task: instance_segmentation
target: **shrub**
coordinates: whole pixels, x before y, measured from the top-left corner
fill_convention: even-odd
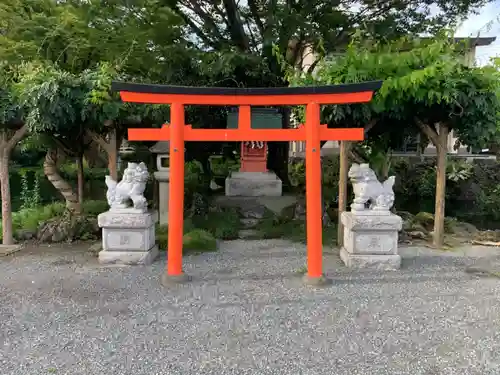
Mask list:
[[[201,229],[195,229],[183,235],[183,250],[187,252],[212,252],[217,250],[217,244],[216,240],[211,233],[205,230]]]
[[[83,206],[83,212],[84,214],[92,217],[96,217],[101,213],[106,212],[109,208],[107,201],[103,200],[87,200],[89,201],[84,201]]]
[[[203,229],[211,233],[215,238],[223,240],[230,240],[237,239],[240,230],[242,226],[240,219],[239,211],[234,208],[217,207],[205,216],[193,216],[193,225],[197,228]]]
[[[297,242],[306,243],[307,233],[306,226],[306,222],[302,220],[291,220],[278,217],[268,210],[262,220],[257,224],[256,229],[260,238],[265,239],[275,239],[282,238]],[[333,225],[323,228],[323,245],[332,245],[335,243],[337,235],[336,226]]]
[[[21,231],[25,231],[36,232],[40,224],[55,217],[63,216],[62,215],[65,211],[65,205],[59,201],[48,205],[35,208],[26,208],[12,213],[13,229],[14,235],[16,238],[16,232]],[[0,221],[0,240],[2,240],[2,227]]]
[[[166,250],[168,247],[168,225],[163,225],[157,224],[155,233],[156,235],[156,241],[158,246],[160,250]],[[184,220],[183,232],[186,233],[191,231],[195,229],[191,219],[189,218],[188,218]]]

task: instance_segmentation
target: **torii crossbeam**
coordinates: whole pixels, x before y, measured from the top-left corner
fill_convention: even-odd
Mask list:
[[[186,280],[182,267],[183,225],[184,199],[184,142],[189,141],[306,141],[306,207],[307,229],[307,279],[313,283],[323,280],[322,249],[322,214],[320,140],[355,141],[364,140],[364,128],[348,128],[328,129],[326,125],[320,125],[320,104],[345,104],[370,102],[374,92],[381,87],[382,81],[354,84],[311,87],[259,88],[226,88],[190,87],[113,82],[112,89],[119,92],[123,101],[128,102],[171,105],[171,115],[170,124],[156,129],[128,129],[128,141],[170,141],[170,178],[168,256],[166,273],[163,280]],[[285,106],[306,104],[306,119],[304,124],[295,129],[251,129],[251,106]],[[238,129],[194,129],[185,123],[185,105],[204,105],[239,106]]]

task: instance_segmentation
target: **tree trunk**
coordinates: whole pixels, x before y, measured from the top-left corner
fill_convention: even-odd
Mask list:
[[[118,146],[117,133],[116,129],[112,129],[109,134],[109,148],[107,152],[108,156],[108,168],[110,175],[113,179],[113,180],[118,181]]]
[[[350,143],[347,141],[340,141],[340,162],[339,171],[338,194],[338,224],[337,242],[338,246],[343,246],[343,236],[344,228],[341,221],[341,216],[342,212],[346,211],[347,205],[347,192],[348,174],[349,156]]]
[[[385,181],[389,176],[391,160],[391,155],[390,151],[388,151],[384,154],[384,158],[383,165],[381,171],[381,175],[380,177],[382,181]]]
[[[423,123],[420,119],[415,118],[416,123],[423,132],[436,148],[437,156],[436,179],[435,205],[433,245],[438,248],[442,247],[444,242],[444,229],[445,207],[446,171],[447,159],[447,142],[450,129],[446,123],[435,124],[435,128]]]
[[[437,156],[436,189],[435,204],[434,231],[433,245],[438,248],[442,247],[444,243],[444,229],[445,207],[446,174],[447,158],[447,140],[449,132],[447,125],[442,124],[439,126],[438,143],[436,146]]]
[[[10,245],[14,244],[12,221],[11,195],[10,188],[9,163],[11,153],[15,146],[26,136],[28,129],[26,125],[23,125],[18,129],[9,137],[11,133],[5,130],[0,132],[0,189],[2,204],[2,233],[3,237],[2,241],[3,245]]]
[[[107,167],[108,162],[107,157],[104,156],[99,145],[95,142],[91,142],[87,147],[84,153],[85,160],[87,161],[89,168],[103,168]],[[89,143],[88,141],[87,139],[87,143]]]
[[[9,158],[10,150],[6,150],[4,149],[1,155],[0,160],[0,187],[2,202],[2,225],[3,245],[10,245],[14,244],[12,222],[11,194],[10,191],[9,164]]]
[[[102,136],[91,131],[88,131],[88,133],[95,142],[106,152],[108,159],[108,168],[110,176],[116,181],[118,180],[118,167],[117,169],[118,161],[118,141],[117,132],[116,128],[112,128],[109,133],[109,142],[105,140]]]
[[[73,190],[70,184],[63,179],[59,174],[57,168],[57,150],[51,149],[47,151],[43,166],[44,173],[53,186],[61,193],[64,198],[66,202],[66,206],[68,210],[77,214],[81,214],[81,206],[79,202],[78,196]]]
[[[78,195],[78,200],[80,207],[83,207],[84,193],[84,170],[83,159],[83,155],[81,155],[77,157],[77,173]]]

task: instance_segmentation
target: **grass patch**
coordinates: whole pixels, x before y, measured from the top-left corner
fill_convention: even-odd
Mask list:
[[[193,217],[192,221],[195,228],[204,229],[213,235],[216,239],[225,240],[233,240],[238,238],[238,234],[242,226],[240,219],[240,215],[238,210],[234,208],[217,208],[217,209],[209,213],[204,217]]]
[[[277,238],[286,239],[295,242],[306,243],[306,222],[301,220],[285,220],[278,217],[271,212],[266,212],[265,217],[256,225],[257,236],[262,239],[279,239]],[[334,225],[323,228],[323,244],[329,246],[334,245],[337,237],[337,229]]]
[[[213,252],[217,250],[217,244],[216,240],[213,235],[209,232],[205,230],[201,229],[195,229],[183,235],[183,248],[184,252],[189,253],[193,253],[197,254],[205,252]]]
[[[307,272],[307,266],[305,265],[303,266],[296,271],[296,274],[301,275],[305,275]]]

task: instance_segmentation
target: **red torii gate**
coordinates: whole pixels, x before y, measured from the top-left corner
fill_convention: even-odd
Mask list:
[[[306,141],[306,207],[307,229],[307,281],[314,284],[324,282],[322,262],[322,215],[320,141],[325,140],[352,141],[360,141],[364,139],[364,128],[348,128],[328,129],[326,125],[320,125],[320,104],[344,104],[370,102],[374,92],[382,86],[381,80],[367,83],[310,87],[258,88],[229,88],[191,87],[113,82],[111,90],[120,92],[121,99],[126,102],[157,104],[171,104],[171,123],[155,129],[143,128],[128,129],[128,141],[170,141],[170,178],[168,248],[167,273],[162,276],[163,283],[188,280],[182,269],[184,190],[184,141]],[[306,105],[306,122],[296,129],[251,129],[251,106],[279,106]],[[191,125],[185,124],[185,105],[239,106],[238,129],[192,129]]]

